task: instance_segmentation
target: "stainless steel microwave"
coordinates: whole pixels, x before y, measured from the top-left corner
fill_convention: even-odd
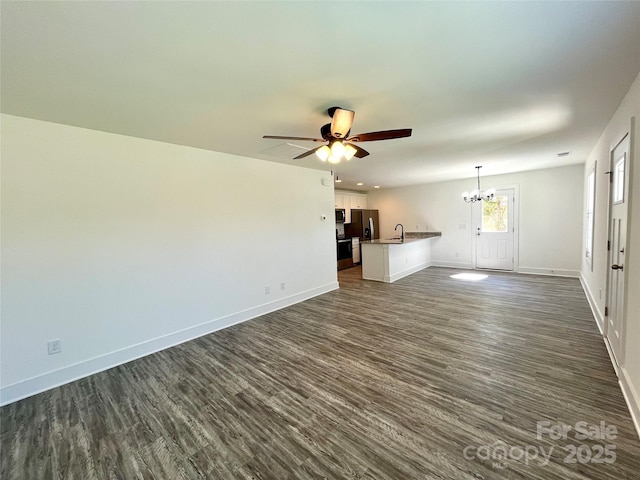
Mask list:
[[[336,209],[335,212],[335,219],[336,223],[344,223],[346,219],[346,210],[344,209]]]

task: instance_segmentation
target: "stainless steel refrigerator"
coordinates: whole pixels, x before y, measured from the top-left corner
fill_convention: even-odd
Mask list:
[[[379,239],[379,217],[378,210],[358,209],[351,209],[351,223],[346,225],[345,226],[345,232],[351,237],[358,237],[362,240],[366,240]]]

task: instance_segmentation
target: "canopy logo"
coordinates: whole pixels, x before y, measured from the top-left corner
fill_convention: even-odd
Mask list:
[[[606,463],[610,464],[616,461],[616,446],[612,443],[617,437],[617,427],[602,421],[598,424],[590,424],[584,421],[579,421],[572,425],[566,424],[552,424],[549,420],[537,421],[536,436],[537,441],[548,440],[558,443],[569,439],[572,443],[564,445],[551,445],[546,448],[538,445],[512,446],[499,439],[491,445],[468,445],[463,449],[464,458],[468,460],[478,460],[491,462],[493,468],[506,468],[509,462],[514,461],[528,466],[532,464],[543,467],[548,465],[555,449],[562,449],[565,454],[562,462],[567,464]]]
[[[501,469],[507,467],[507,461],[511,460],[521,462],[523,461],[525,465],[529,466],[531,462],[536,461],[538,465],[543,466],[547,465],[555,447],[551,446],[547,451],[542,447],[528,445],[524,447],[514,446],[510,446],[501,440],[497,440],[494,444],[487,446],[467,446],[463,451],[464,457],[468,460],[478,459],[492,462],[492,467]]]

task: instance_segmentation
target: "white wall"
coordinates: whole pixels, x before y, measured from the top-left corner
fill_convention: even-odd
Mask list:
[[[582,221],[583,164],[565,167],[494,176],[481,177],[482,188],[518,187],[519,193],[519,263],[516,268],[520,272],[572,275],[579,275]],[[463,268],[473,268],[474,237],[472,226],[472,209],[480,208],[480,204],[465,204],[461,197],[461,193],[474,187],[475,179],[460,180],[372,191],[368,193],[369,208],[380,210],[381,238],[393,236],[396,223],[403,223],[407,231],[442,231],[442,237],[432,239],[432,263],[436,265],[457,266]]]
[[[608,237],[608,176],[610,152],[627,133],[632,133],[630,172],[629,218],[627,232],[626,263],[624,270],[626,294],[625,319],[626,329],[624,351],[620,364],[619,379],[630,406],[640,435],[640,294],[640,213],[640,75],[639,75],[604,131],[585,164],[584,185],[597,160],[597,172],[593,268],[583,259],[581,277],[598,323],[602,329],[604,322],[604,309],[606,302],[606,286],[608,269],[606,244]],[[635,130],[631,131],[631,117],[636,117]]]
[[[329,173],[23,118],[2,115],[2,281],[0,401],[6,403],[283,306],[337,288],[333,185]],[[47,340],[62,339],[62,354],[47,355]],[[271,286],[271,294],[265,295],[265,285]],[[322,177],[329,180],[327,187],[321,184]]]

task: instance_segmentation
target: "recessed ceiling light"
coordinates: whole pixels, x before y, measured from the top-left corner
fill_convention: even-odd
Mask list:
[[[381,187],[379,185],[375,185],[374,188],[377,189]]]
[[[562,152],[557,154],[557,157],[564,157],[570,155],[571,152],[569,151],[565,151],[567,152]]]
[[[355,185],[360,186],[364,185],[363,184],[363,182],[359,182]]]

